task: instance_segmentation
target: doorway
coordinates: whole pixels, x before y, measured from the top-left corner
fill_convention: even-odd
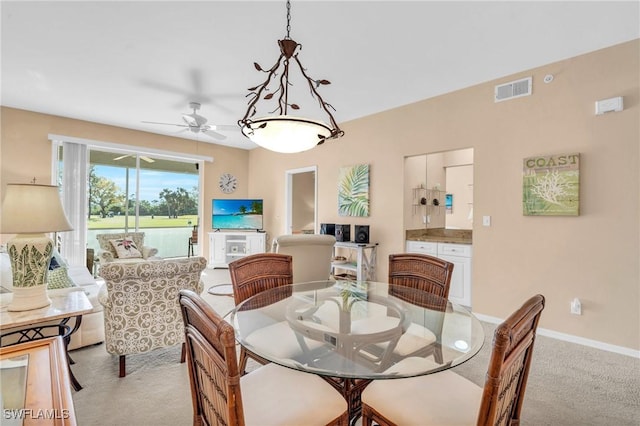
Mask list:
[[[288,170],[285,173],[285,198],[286,202],[285,231],[286,234],[301,234],[303,233],[312,234],[317,232],[317,181],[316,176],[317,170],[317,166],[310,166],[310,167]]]

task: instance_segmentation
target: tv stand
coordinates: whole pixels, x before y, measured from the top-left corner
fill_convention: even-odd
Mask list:
[[[265,232],[228,232],[218,230],[209,233],[209,268],[228,268],[229,263],[239,258],[258,253],[264,253],[266,236]]]

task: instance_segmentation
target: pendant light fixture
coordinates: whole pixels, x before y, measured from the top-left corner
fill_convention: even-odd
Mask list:
[[[244,116],[238,123],[244,135],[259,146],[272,151],[283,153],[292,153],[305,151],[321,144],[326,140],[341,137],[344,133],[338,126],[330,110],[335,108],[320,96],[317,90],[320,86],[331,84],[328,80],[320,79],[316,80],[310,77],[297,56],[301,45],[290,38],[291,5],[289,0],[286,1],[287,14],[287,33],[285,38],[278,41],[281,54],[276,63],[269,70],[264,70],[259,64],[254,62],[255,69],[268,74],[264,82],[254,87],[249,88],[249,99],[248,108]],[[318,120],[289,115],[289,110],[299,111],[301,106],[292,99],[290,91],[294,85],[291,81],[293,76],[290,72],[295,70],[294,63],[298,67],[302,77],[302,83],[306,81],[311,95],[319,104],[321,109],[328,115],[329,124]],[[254,118],[258,112],[257,105],[259,101],[276,103],[276,107],[268,115]],[[269,87],[272,82],[273,90]]]

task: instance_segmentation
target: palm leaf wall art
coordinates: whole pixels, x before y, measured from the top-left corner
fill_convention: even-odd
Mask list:
[[[359,165],[347,166],[340,169],[338,181],[338,212],[340,216],[369,217],[369,164],[361,164]]]

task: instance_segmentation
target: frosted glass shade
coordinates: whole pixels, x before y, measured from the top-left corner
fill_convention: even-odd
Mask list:
[[[243,134],[256,144],[266,149],[281,153],[293,153],[306,151],[312,149],[320,142],[331,135],[331,128],[323,122],[285,115],[270,117],[265,117],[251,120],[251,128],[247,125],[242,127]],[[265,127],[261,127],[264,123]]]

